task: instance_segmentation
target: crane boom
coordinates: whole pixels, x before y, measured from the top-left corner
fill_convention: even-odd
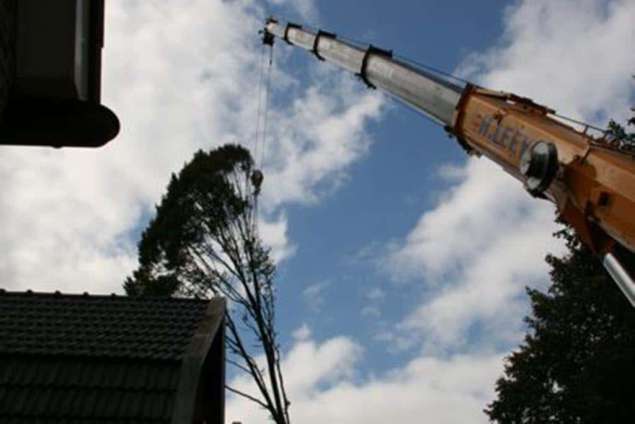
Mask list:
[[[266,27],[266,31],[292,44],[313,52],[319,59],[327,61],[358,75],[371,87],[379,88],[399,98],[420,112],[431,117],[436,121],[444,125],[451,125],[454,111],[460,99],[463,88],[442,79],[435,75],[411,67],[392,58],[391,52],[374,47],[363,50],[356,46],[338,39],[335,35],[321,31],[313,33],[295,24],[280,25],[277,21],[270,19]]]
[[[322,31],[313,32],[293,23],[282,24],[270,17],[265,26],[265,42],[272,44],[275,36],[311,52],[319,59],[329,62],[356,74],[371,88],[378,88],[400,99],[441,125],[472,155],[488,157],[521,182],[533,196],[550,200],[555,204],[561,217],[576,230],[581,240],[595,253],[603,259],[603,264],[631,303],[635,307],[635,283],[616,258],[618,244],[635,253],[635,158],[617,149],[603,137],[597,138],[568,126],[553,117],[554,111],[516,94],[488,90],[469,83],[462,87],[439,75],[410,65],[394,58],[391,52],[373,46],[363,49],[330,33]]]

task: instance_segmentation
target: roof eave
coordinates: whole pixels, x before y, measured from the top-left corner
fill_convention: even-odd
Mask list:
[[[215,361],[221,369],[217,370],[221,375],[218,384],[216,399],[207,399],[205,400],[219,406],[217,421],[219,424],[224,422],[224,376],[225,372],[224,349],[224,326],[226,306],[225,298],[212,298],[209,303],[205,315],[198,326],[187,353],[183,357],[182,361],[179,386],[177,392],[172,424],[193,422],[200,386],[206,382],[201,381],[202,369],[209,355],[221,358],[223,360]],[[212,346],[217,346],[217,351],[212,351]]]

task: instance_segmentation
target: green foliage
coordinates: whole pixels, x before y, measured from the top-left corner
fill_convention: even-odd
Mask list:
[[[143,233],[139,248],[139,267],[124,283],[125,291],[132,296],[150,295],[157,296],[170,296],[174,295],[199,297],[222,296],[228,300],[229,305],[225,316],[227,363],[250,374],[259,392],[259,397],[227,387],[232,392],[252,400],[268,411],[276,424],[288,424],[289,419],[287,399],[280,366],[280,355],[274,323],[275,291],[273,285],[275,268],[257,233],[256,201],[259,185],[252,186],[254,172],[252,159],[248,151],[238,145],[227,145],[209,152],[198,151],[177,175],[172,175],[166,193],[157,207],[156,214]],[[261,357],[266,361],[265,367],[255,359]]]
[[[635,133],[632,132],[628,133],[624,126],[611,119],[609,122],[607,134],[613,139],[625,144],[631,146],[635,145]],[[635,116],[634,116],[628,120],[626,126],[635,126]],[[631,108],[631,112],[635,112],[635,108]],[[635,80],[635,75],[633,77]]]
[[[156,214],[144,232],[139,247],[139,268],[123,285],[128,295],[157,295],[169,296],[176,293],[202,295],[208,290],[212,290],[216,281],[205,281],[215,277],[208,275],[205,279],[191,267],[200,248],[208,250],[205,245],[212,239],[225,239],[230,236],[228,232],[235,228],[237,222],[251,219],[253,206],[247,190],[247,181],[253,166],[249,152],[240,146],[227,145],[210,152],[198,151],[190,162],[185,165],[178,175],[172,175],[167,190],[156,210]],[[223,246],[217,246],[215,254],[222,255]]]
[[[608,134],[613,138],[625,143],[630,144],[635,144],[635,133],[631,133],[627,132],[625,128],[614,120],[610,120],[608,126]],[[633,118],[628,121],[628,125],[635,125],[635,118]]]
[[[493,422],[509,424],[554,423],[630,423],[635,415],[632,389],[635,378],[635,311],[602,267],[601,263],[582,245],[568,229],[558,235],[566,238],[570,253],[562,259],[550,255],[547,260],[551,267],[552,284],[547,293],[528,288],[533,313],[526,320],[530,330],[519,350],[507,358],[504,377],[498,380],[496,389],[498,397],[485,411]],[[635,266],[633,254],[624,257],[627,267]]]

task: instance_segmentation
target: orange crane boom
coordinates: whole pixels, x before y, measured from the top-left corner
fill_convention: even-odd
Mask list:
[[[514,94],[489,90],[469,83],[464,86],[459,86],[442,75],[412,66],[393,57],[392,52],[372,46],[362,48],[331,33],[320,31],[315,32],[293,23],[280,24],[278,20],[270,18],[265,25],[263,41],[272,46],[275,36],[313,53],[318,59],[330,62],[356,74],[371,88],[378,88],[402,100],[418,111],[442,125],[470,154],[489,158],[522,183],[532,196],[549,200],[555,204],[562,219],[575,229],[583,242],[603,260],[603,264],[630,302],[635,307],[635,283],[616,257],[615,252],[618,244],[635,253],[635,157],[606,139],[605,135],[596,139],[586,130],[580,131],[556,119],[554,111],[531,100]]]

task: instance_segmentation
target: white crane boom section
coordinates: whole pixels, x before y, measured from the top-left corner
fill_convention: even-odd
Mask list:
[[[288,42],[312,52],[320,59],[334,64],[358,75],[371,87],[380,89],[400,99],[421,113],[430,117],[444,126],[452,126],[454,113],[464,89],[438,76],[394,59],[392,53],[371,46],[365,50],[343,40],[338,39],[335,35],[321,31],[314,33],[292,23],[282,25],[271,18],[266,25],[265,31]]]

